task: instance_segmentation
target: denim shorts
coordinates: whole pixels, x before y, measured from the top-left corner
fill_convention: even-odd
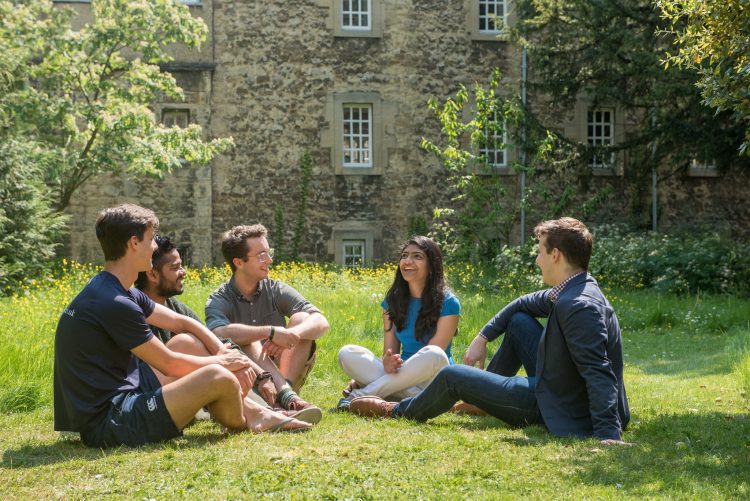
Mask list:
[[[166,440],[182,435],[181,430],[176,426],[168,412],[163,398],[161,385],[151,368],[145,362],[139,362],[139,371],[140,383],[138,389],[121,393],[112,398],[107,412],[98,425],[89,432],[81,433],[81,440],[90,447],[111,447],[121,445],[125,445],[133,447]]]

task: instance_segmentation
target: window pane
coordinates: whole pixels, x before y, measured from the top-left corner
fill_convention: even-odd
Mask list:
[[[350,104],[344,106],[347,111],[344,113],[345,119],[342,125],[343,136],[344,162],[344,167],[371,167],[371,133],[372,129],[371,124],[371,105],[367,104]]]

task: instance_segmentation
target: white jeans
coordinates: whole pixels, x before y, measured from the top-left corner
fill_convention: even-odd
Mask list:
[[[407,360],[396,373],[390,374],[385,372],[381,358],[377,357],[369,349],[356,345],[346,345],[340,349],[338,356],[339,364],[344,372],[362,387],[352,391],[349,398],[361,396],[372,395],[383,398],[390,397],[401,399],[417,395],[428,385],[441,369],[449,364],[449,359],[442,348],[432,345],[425,346]]]

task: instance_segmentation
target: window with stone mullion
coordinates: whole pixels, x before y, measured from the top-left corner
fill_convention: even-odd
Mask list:
[[[479,0],[479,29],[480,33],[500,33],[500,27],[496,26],[496,20],[503,20],[505,17],[505,0]]]
[[[371,25],[371,0],[342,0],[341,19],[341,26],[346,29],[359,30],[369,30]]]
[[[344,167],[372,167],[372,144],[371,127],[372,105],[345,104],[343,108],[343,163]]]
[[[591,148],[599,148],[605,146],[612,146],[614,142],[614,133],[613,110],[607,109],[590,109],[588,113],[587,125],[588,129],[588,143]],[[595,151],[590,162],[591,167],[597,169],[613,167],[614,161],[614,153],[607,153],[599,151]]]

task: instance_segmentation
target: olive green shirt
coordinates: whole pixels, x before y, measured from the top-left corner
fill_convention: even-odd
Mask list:
[[[297,291],[292,287],[282,282],[271,279],[265,279],[260,282],[256,291],[250,298],[245,298],[236,286],[234,276],[211,294],[207,300],[205,310],[207,327],[211,330],[233,323],[237,323],[252,326],[271,326],[286,327],[286,319],[299,312],[320,313],[320,310],[308,301]]]

